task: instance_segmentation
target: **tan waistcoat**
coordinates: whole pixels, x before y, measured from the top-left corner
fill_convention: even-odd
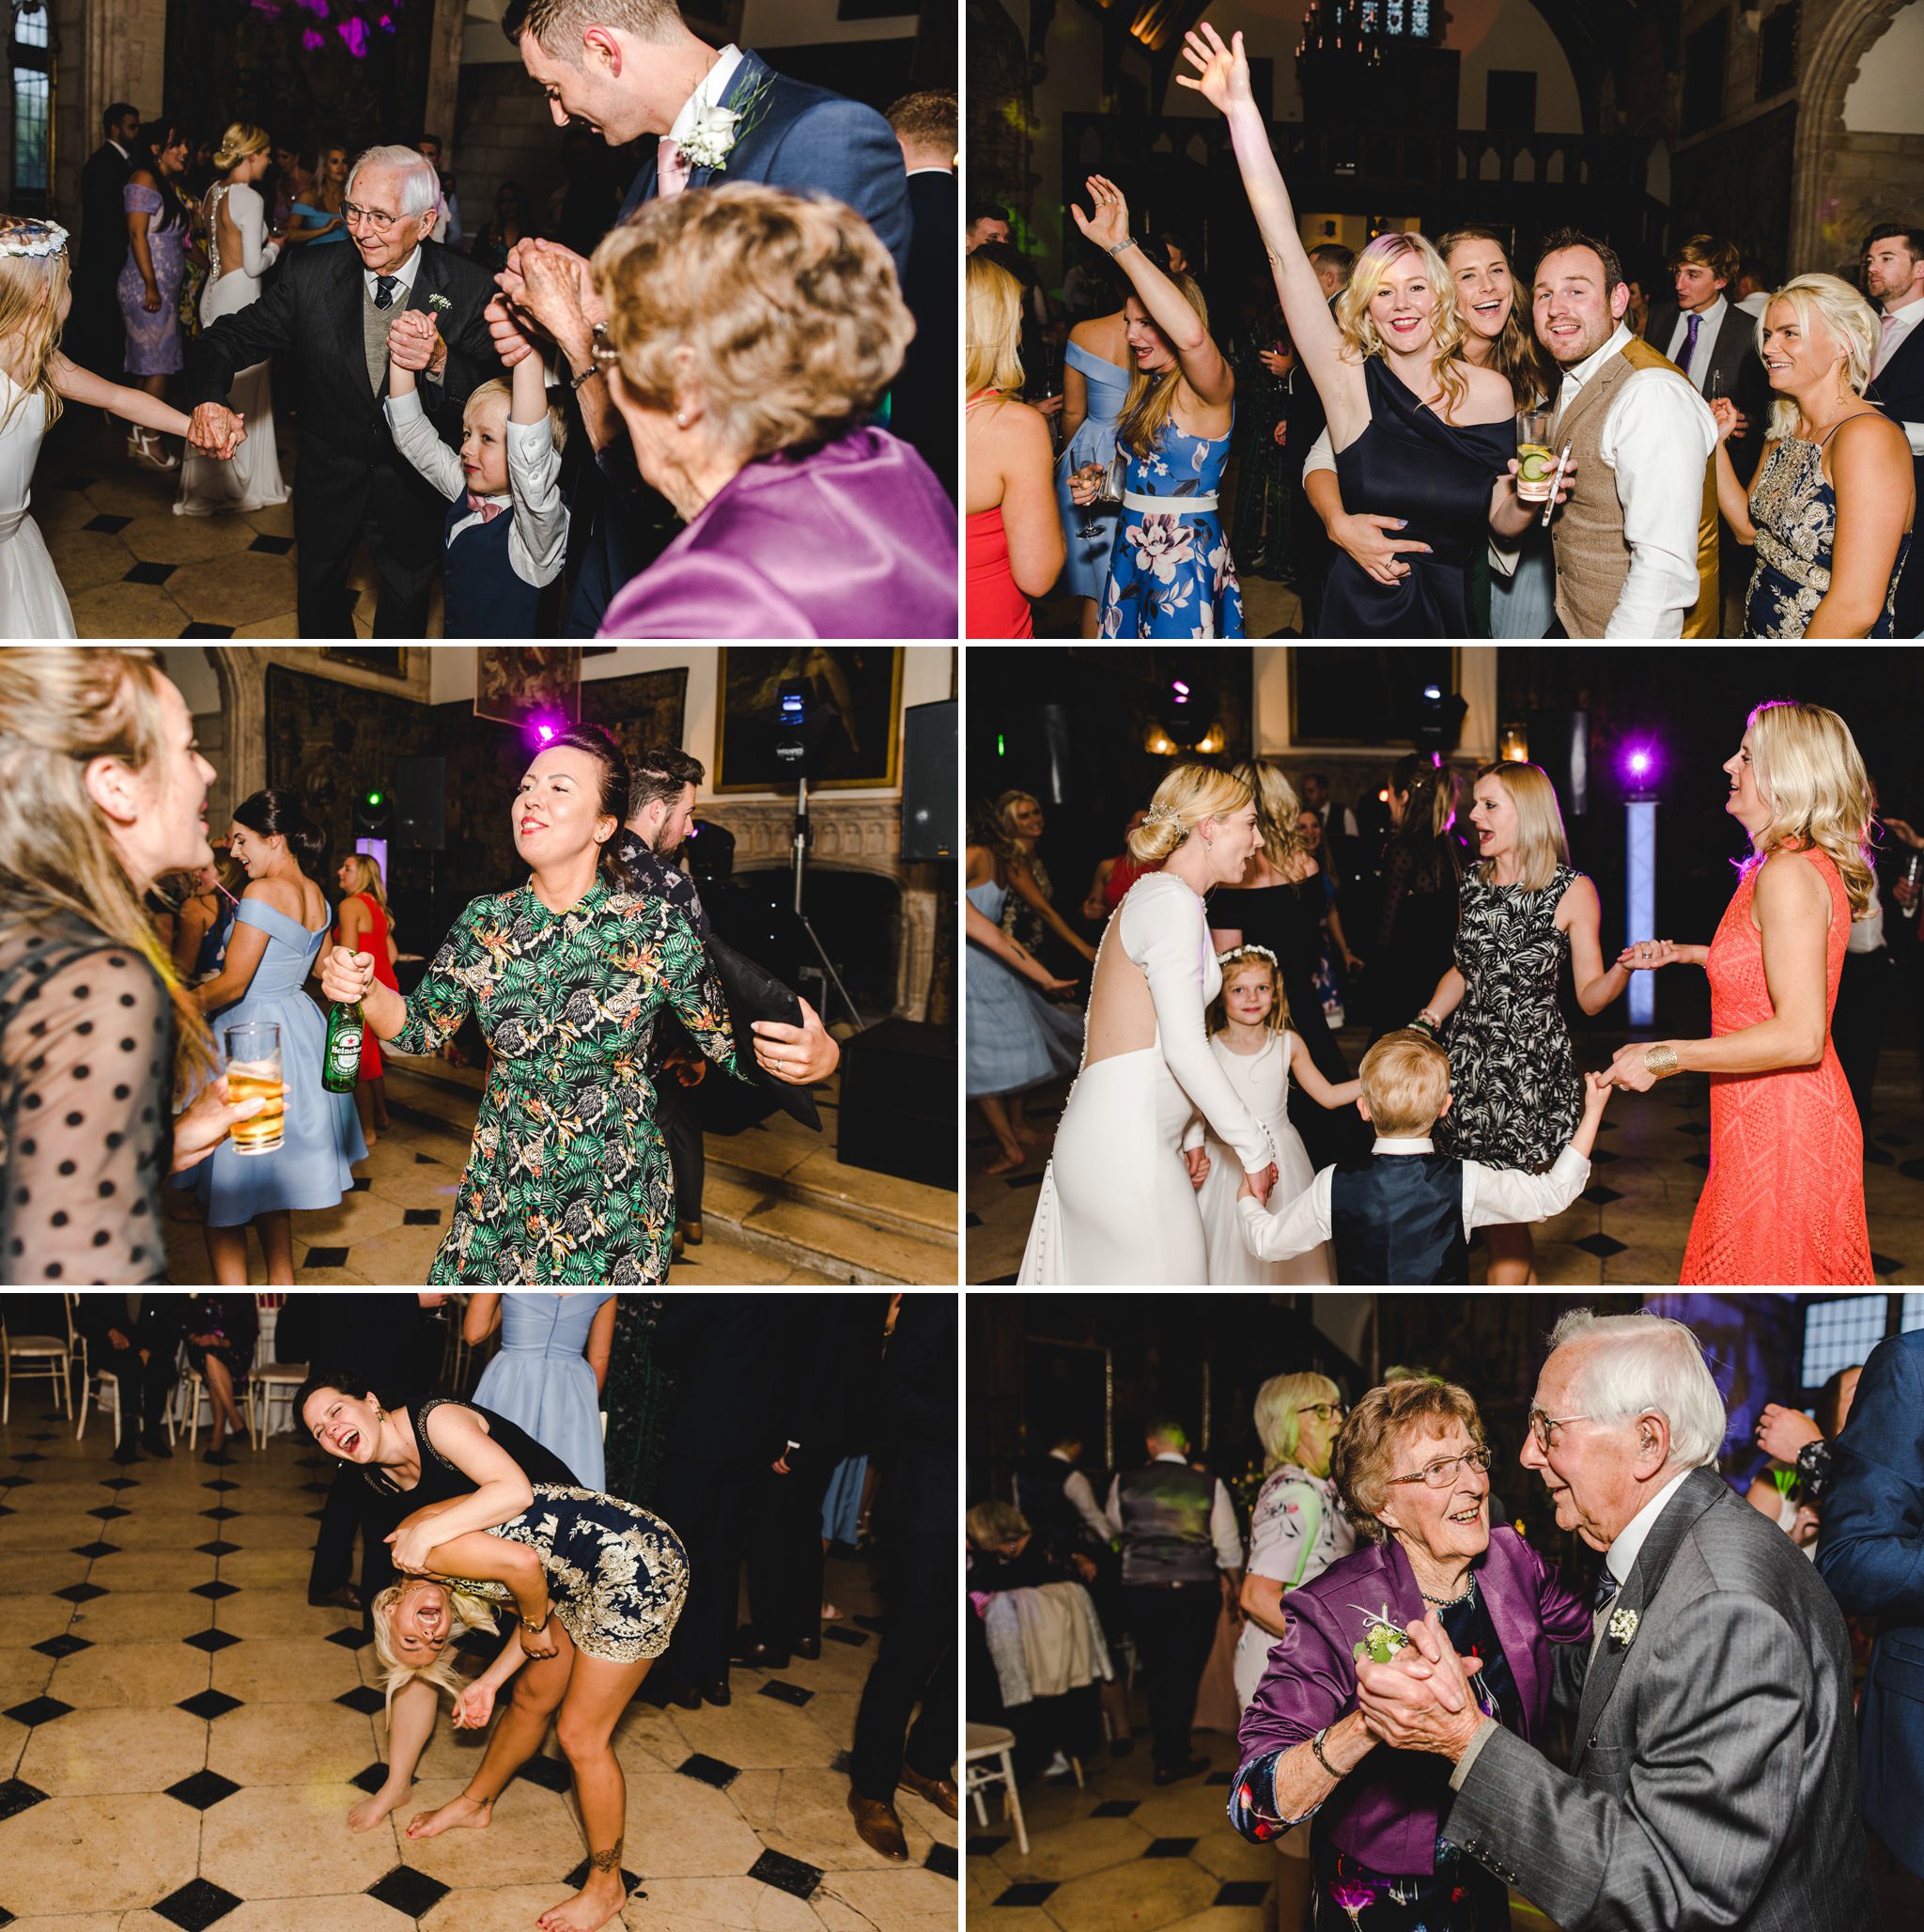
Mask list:
[[[1631,562],[1615,474],[1601,459],[1600,446],[1609,408],[1622,383],[1639,368],[1677,366],[1648,343],[1634,337],[1584,385],[1552,432],[1559,444],[1567,440],[1577,473],[1573,491],[1552,519],[1558,616],[1569,637],[1603,636],[1628,576]],[[1714,451],[1706,466],[1698,543],[1699,595],[1684,622],[1684,637],[1716,636],[1720,628],[1717,505]]]

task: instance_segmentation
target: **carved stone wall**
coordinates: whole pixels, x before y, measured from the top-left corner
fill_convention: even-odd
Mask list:
[[[895,1016],[919,1021],[931,1018],[930,1006],[940,894],[939,866],[904,862],[900,856],[900,801],[892,798],[873,801],[859,798],[811,799],[810,816],[813,836],[808,862],[811,869],[864,871],[890,879],[900,892],[901,916],[893,974]],[[744,799],[726,797],[704,802],[701,817],[726,826],[736,838],[736,872],[785,870],[790,862],[795,816],[793,802],[784,799]]]

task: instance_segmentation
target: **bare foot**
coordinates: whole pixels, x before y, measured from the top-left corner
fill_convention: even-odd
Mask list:
[[[1046,1136],[1036,1130],[1032,1123],[1019,1121],[1013,1124],[1013,1131],[1017,1142],[1024,1147],[1036,1147],[1044,1145]]]
[[[350,1831],[360,1832],[371,1830],[397,1807],[407,1796],[409,1787],[391,1789],[385,1786],[381,1790],[353,1806],[347,1816]]]
[[[982,1171],[988,1175],[999,1175],[1017,1171],[1026,1164],[1028,1156],[1025,1150],[1018,1146],[1004,1149],[1000,1159],[986,1164]]]
[[[626,1899],[626,1884],[618,1873],[603,1874],[593,1874],[585,1886],[573,1898],[541,1915],[537,1923],[543,1932],[597,1932],[620,1912]]]
[[[485,1829],[491,1820],[491,1802],[475,1800],[463,1794],[435,1810],[418,1815],[407,1827],[407,1834],[411,1840],[431,1838],[449,1829],[461,1828]]]

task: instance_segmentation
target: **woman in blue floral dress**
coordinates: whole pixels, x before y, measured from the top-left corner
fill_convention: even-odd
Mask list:
[[[671,1008],[701,1052],[736,1078],[751,1077],[737,1062],[729,1018],[698,935],[676,907],[612,884],[613,842],[627,812],[628,766],[613,741],[592,725],[560,731],[528,768],[513,805],[516,849],[533,871],[521,888],[471,901],[413,993],[405,998],[374,981],[371,956],[335,948],[323,966],[322,988],[329,1000],[362,1003],[366,1025],[397,1053],[432,1052],[474,1013],[493,1051],[492,1067],[448,1231],[427,1278],[430,1285],[642,1285],[661,1282],[669,1266],[675,1207],[669,1158],[646,1069],[657,1015]]]
[[[1124,310],[1135,367],[1118,430],[1118,445],[1127,456],[1123,506],[1100,610],[1099,633],[1105,637],[1240,637],[1245,635],[1241,596],[1220,513],[1219,488],[1229,456],[1234,417],[1233,371],[1209,333],[1207,310],[1200,290],[1187,274],[1164,274],[1129,236],[1127,206],[1116,184],[1094,175],[1087,179],[1095,213],[1070,207],[1082,234],[1109,252],[1132,287]],[[1071,485],[1077,502],[1093,501],[1094,485]]]

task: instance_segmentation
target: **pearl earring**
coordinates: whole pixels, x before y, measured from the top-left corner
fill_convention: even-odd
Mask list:
[[[688,417],[685,411],[677,411],[675,414],[675,422],[678,428],[685,428],[688,425]]]

